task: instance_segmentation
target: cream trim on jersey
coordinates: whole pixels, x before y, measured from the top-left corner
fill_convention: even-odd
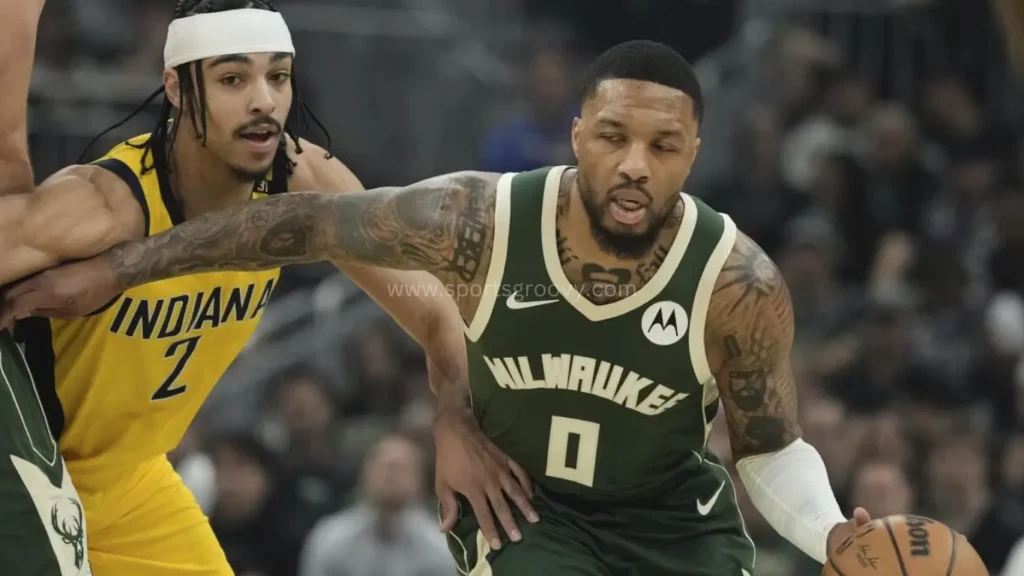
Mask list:
[[[30,382],[37,400],[37,405],[43,417],[43,421],[46,426],[47,431],[47,435],[52,445],[52,452],[50,456],[44,455],[39,449],[46,449],[41,447],[36,447],[33,437],[25,420],[18,398],[13,389],[13,386],[3,367],[3,360],[2,353],[0,353],[0,374],[9,391],[16,410],[32,449],[34,453],[40,457],[47,465],[52,467],[56,464],[59,452],[57,446],[57,441],[53,438],[43,406],[31,370],[28,371]],[[16,346],[25,366],[27,366],[27,362],[22,351]]]
[[[487,554],[490,552],[490,548],[482,530],[478,530],[476,536],[476,546],[477,560],[476,565],[469,571],[468,576],[493,576],[492,568],[487,558]]]
[[[486,328],[501,290],[501,284],[506,263],[510,229],[511,207],[511,186],[515,173],[505,173],[499,179],[496,190],[494,229],[490,262],[479,302],[472,320],[468,325],[464,324],[465,336],[474,343],[479,340]]]
[[[667,286],[683,257],[693,235],[697,221],[697,208],[692,198],[685,194],[680,194],[685,206],[682,224],[664,261],[655,274],[641,289],[621,300],[601,305],[596,305],[581,295],[566,277],[558,256],[556,236],[558,192],[562,175],[568,167],[562,166],[550,170],[545,185],[541,226],[543,258],[549,277],[563,298],[587,319],[593,322],[604,321],[633,311],[649,303]]]
[[[707,358],[705,345],[707,317],[711,300],[718,277],[735,244],[737,233],[736,225],[726,214],[720,214],[724,221],[724,230],[703,271],[699,281],[691,311],[690,330],[688,338],[689,349],[693,370],[698,382],[703,385],[709,382],[713,377]]]

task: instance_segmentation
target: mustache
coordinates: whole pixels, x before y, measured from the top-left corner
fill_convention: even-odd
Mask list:
[[[283,128],[282,124],[272,117],[264,116],[255,119],[241,126],[235,130],[235,136],[240,137],[245,132],[254,128],[265,127],[270,127],[274,129],[275,133],[279,134],[283,132]]]
[[[653,197],[641,183],[630,180],[627,180],[613,187],[609,192],[609,194],[622,190],[634,190],[639,192],[645,196],[649,202],[653,202]]]

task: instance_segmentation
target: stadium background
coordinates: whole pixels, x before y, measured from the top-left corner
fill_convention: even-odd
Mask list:
[[[297,74],[305,98],[333,135],[332,149],[369,187],[402,183],[454,169],[517,170],[573,161],[566,139],[576,103],[575,79],[589,57],[616,42],[641,36],[667,42],[698,64],[707,103],[702,152],[687,189],[731,216],[778,261],[791,287],[798,326],[798,375],[804,431],[828,464],[834,488],[844,506],[861,505],[876,515],[913,511],[936,517],[970,537],[996,575],[1024,533],[1024,141],[1020,136],[1021,93],[1008,73],[987,3],[974,0],[619,0],[278,0],[299,50]],[[422,356],[376,306],[328,266],[288,270],[256,338],[216,391],[173,460],[204,507],[240,576],[430,576],[455,573],[434,525],[413,513],[401,514],[393,532],[364,529],[381,507],[432,506],[429,461],[431,404]],[[48,0],[41,27],[30,109],[31,147],[38,179],[76,160],[89,139],[133,110],[160,83],[161,49],[173,1]],[[750,506],[744,512],[759,549],[756,576],[816,575],[815,566],[775,536]],[[156,105],[93,148],[95,156],[120,139],[151,129]],[[396,428],[429,451],[424,459],[402,441],[375,443]],[[720,425],[713,440],[720,454],[728,458],[727,439]]]

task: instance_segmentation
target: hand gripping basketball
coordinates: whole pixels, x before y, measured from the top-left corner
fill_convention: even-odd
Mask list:
[[[822,576],[989,576],[988,571],[974,549],[963,536],[941,523],[931,519],[917,516],[891,516],[866,523],[853,534],[841,540],[837,539],[838,546],[830,549],[828,560],[822,571]]]

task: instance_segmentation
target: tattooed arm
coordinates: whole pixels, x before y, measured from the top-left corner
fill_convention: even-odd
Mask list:
[[[741,233],[718,278],[708,314],[707,348],[714,366],[718,366],[715,374],[727,421],[734,458],[782,450],[802,434],[797,421],[797,393],[790,363],[790,355],[794,339],[794,321],[788,288],[778,268],[752,240]]]
[[[445,282],[469,284],[484,277],[493,227],[497,174],[462,172],[437,177],[401,188],[384,188],[344,194],[290,193],[251,202],[242,207],[208,214],[143,241],[125,243],[106,254],[120,290],[171,277],[210,271],[268,269],[286,265],[328,260],[341,264],[354,264],[430,272]]]
[[[713,368],[724,410],[736,467],[753,504],[776,531],[817,561],[824,563],[829,549],[867,520],[863,511],[857,519],[847,521],[836,502],[823,461],[815,449],[800,439],[801,432],[797,419],[797,395],[790,359],[794,336],[794,320],[788,288],[778,268],[753,241],[739,233],[736,243],[719,276],[709,309],[706,342],[710,364]]]

